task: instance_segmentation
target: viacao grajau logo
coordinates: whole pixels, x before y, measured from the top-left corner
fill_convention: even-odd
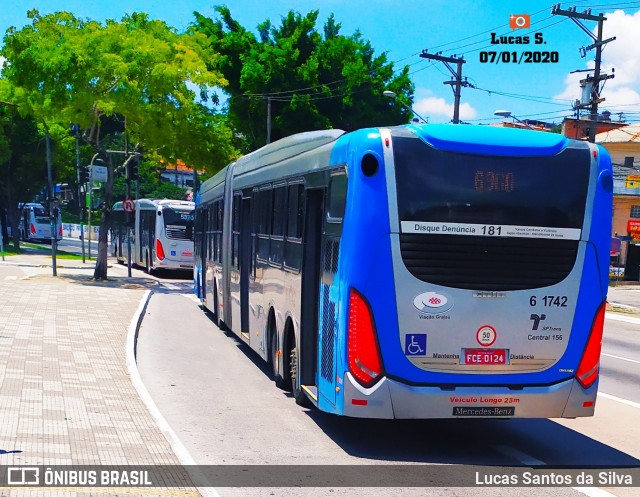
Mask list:
[[[443,294],[431,291],[431,292],[422,293],[414,298],[413,305],[420,311],[426,313],[441,313],[447,311],[452,307],[453,303],[450,298]]]

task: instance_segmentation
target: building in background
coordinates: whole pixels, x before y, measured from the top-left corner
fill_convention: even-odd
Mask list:
[[[618,261],[611,262],[625,266],[625,279],[637,281],[640,279],[640,125],[624,125],[596,134],[596,142],[606,148],[611,156],[614,173],[614,184],[613,235],[619,237],[623,240]]]
[[[178,186],[185,188],[193,188],[194,184],[194,172],[193,168],[187,165],[181,160],[177,160],[175,164],[168,164],[161,174],[161,177],[164,181],[168,181]],[[198,175],[203,174],[199,170]]]
[[[562,129],[561,133],[565,136],[573,139],[584,140],[588,139],[590,130],[591,123],[590,116],[588,115],[579,119],[573,118],[565,118],[562,125]],[[603,111],[599,116],[596,125],[596,134],[598,134],[617,129],[628,125],[627,123],[620,121],[611,121],[611,113],[607,111]]]

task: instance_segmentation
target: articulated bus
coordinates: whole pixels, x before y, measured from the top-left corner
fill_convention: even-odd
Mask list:
[[[271,366],[277,386],[291,389],[297,402],[339,415],[372,418],[539,418],[592,416],[595,406],[607,289],[613,182],[610,159],[603,147],[545,132],[484,126],[412,124],[398,127],[365,129],[347,133],[337,130],[309,132],[282,139],[239,159],[202,184],[196,203],[194,289],[215,322],[233,332]]]
[[[133,202],[135,208],[134,213],[128,214],[130,219],[127,225],[127,215],[121,202],[115,203],[112,212],[112,234],[111,238],[112,254],[121,263],[126,264],[128,260],[128,238],[130,239],[132,264],[142,267],[149,273],[157,269],[188,270],[193,269],[193,244],[194,202],[174,200],[141,199]]]
[[[49,211],[41,204],[37,203],[26,203],[20,206],[21,210],[19,228],[20,238],[25,241],[51,242],[51,219]],[[60,241],[63,238],[61,213],[58,212],[56,241]]]

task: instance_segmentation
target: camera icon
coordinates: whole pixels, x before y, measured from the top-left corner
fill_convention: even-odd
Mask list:
[[[510,17],[509,25],[511,29],[530,28],[530,14],[511,14]]]
[[[18,486],[35,485],[39,485],[39,467],[7,467],[7,484],[11,486],[14,485]]]

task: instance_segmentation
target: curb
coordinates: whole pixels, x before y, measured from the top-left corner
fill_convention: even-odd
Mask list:
[[[52,265],[48,264],[37,264],[22,262],[0,261],[0,265],[5,265],[21,267],[42,268],[52,268]],[[91,266],[76,266],[62,265],[56,264],[56,269],[95,269],[95,265]],[[114,266],[111,264],[107,264],[108,269]]]
[[[131,321],[125,347],[126,361],[131,381],[139,396],[149,411],[156,424],[170,445],[179,462],[184,466],[197,466],[194,460],[159,410],[143,382],[137,367],[137,342],[139,333],[147,307],[155,291],[147,290],[141,300],[137,310]],[[202,497],[221,497],[213,487],[195,487]]]

